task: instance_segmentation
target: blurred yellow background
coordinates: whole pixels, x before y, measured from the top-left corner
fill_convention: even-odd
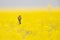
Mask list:
[[[44,9],[40,10],[42,9],[34,9],[36,10],[30,9],[32,10],[13,10],[15,11],[11,10],[13,11],[9,10],[0,10],[0,40],[60,40],[60,10],[56,9],[52,10],[48,9],[50,10],[46,9],[42,10]],[[19,19],[17,19],[20,14],[22,17],[22,24],[19,25],[18,20]]]

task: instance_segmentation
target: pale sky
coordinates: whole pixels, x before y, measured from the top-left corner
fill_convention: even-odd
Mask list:
[[[60,1],[58,0],[0,0],[0,7],[47,7],[48,5],[49,2],[52,6],[56,7],[60,6]]]

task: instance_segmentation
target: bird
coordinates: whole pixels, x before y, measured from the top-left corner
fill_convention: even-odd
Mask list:
[[[22,19],[20,14],[18,17],[19,24],[21,24],[21,19]]]

